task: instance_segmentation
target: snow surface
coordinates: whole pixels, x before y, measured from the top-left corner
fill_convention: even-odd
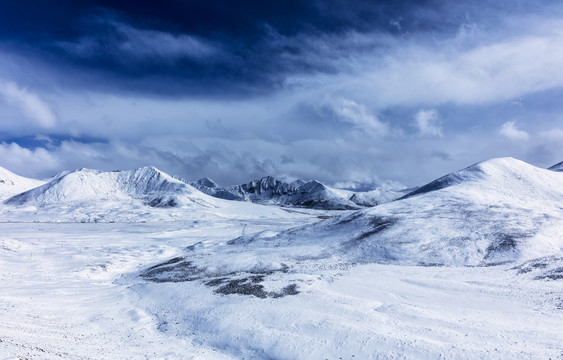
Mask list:
[[[83,170],[63,174],[47,184],[0,204],[0,359],[28,358],[47,359],[377,359],[403,359],[563,358],[563,173],[540,169],[509,157],[483,162],[434,181],[400,200],[360,211],[334,211],[284,208],[213,198],[153,168],[111,173]]]
[[[563,281],[535,280],[530,273],[523,273],[509,265],[490,267],[433,267],[368,264],[354,266],[335,263],[333,267],[323,267],[309,261],[309,267],[271,274],[263,284],[273,290],[296,282],[299,295],[262,299],[238,294],[220,295],[202,281],[157,283],[143,280],[138,274],[154,264],[185,254],[185,248],[195,245],[207,248],[209,266],[214,266],[213,253],[229,240],[243,232],[280,231],[296,221],[279,219],[268,222],[257,221],[191,222],[124,224],[0,224],[0,359],[25,358],[50,359],[243,359],[338,359],[403,358],[436,359],[517,358],[521,359],[558,358],[562,355]],[[247,253],[249,263],[258,260]]]

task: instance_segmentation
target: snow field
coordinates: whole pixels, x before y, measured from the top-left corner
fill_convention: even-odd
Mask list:
[[[357,265],[307,262],[293,271],[275,273],[264,282],[265,288],[275,288],[288,283],[297,282],[299,295],[261,299],[254,296],[217,294],[201,281],[170,283],[147,282],[138,276],[139,272],[158,262],[191,253],[185,248],[198,243],[210,254],[208,260],[213,265],[213,253],[243,232],[240,222],[186,223],[168,224],[1,224],[0,291],[0,353],[3,359],[22,357],[42,359],[135,359],[156,358],[179,359],[289,359],[441,358],[556,358],[562,356],[563,285],[560,281],[538,280],[519,274],[509,265],[490,267],[430,267],[369,264]],[[276,230],[272,225],[248,221],[244,229],[247,234]],[[277,230],[290,226],[288,221],[278,223]],[[318,221],[313,216],[301,221]]]

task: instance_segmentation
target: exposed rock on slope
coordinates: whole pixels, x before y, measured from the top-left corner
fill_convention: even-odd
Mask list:
[[[316,209],[335,210],[353,210],[368,206],[373,206],[399,198],[405,193],[380,189],[367,192],[354,192],[347,190],[334,189],[314,180],[306,183],[301,180],[288,183],[269,176],[258,180],[254,180],[246,184],[230,186],[223,188],[218,187],[216,183],[206,178],[190,183],[195,187],[206,194],[216,197],[229,200],[250,201],[257,203],[304,207]]]

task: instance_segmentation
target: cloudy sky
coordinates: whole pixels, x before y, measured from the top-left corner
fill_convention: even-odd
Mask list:
[[[470,1],[232,0],[103,1],[23,0],[0,2],[0,166],[22,175],[43,178],[62,170],[86,167],[104,170],[131,169],[149,164],[190,181],[207,175],[223,185],[240,183],[267,175],[290,178],[317,179],[330,184],[349,187],[382,184],[419,185],[447,173],[492,157],[512,156],[544,168],[563,160],[563,4],[557,1],[481,0]]]

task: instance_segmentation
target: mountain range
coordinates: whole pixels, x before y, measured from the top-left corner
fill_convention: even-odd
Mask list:
[[[270,234],[241,237],[233,242],[243,244],[250,249],[275,248],[282,258],[296,252],[296,248],[304,249],[298,252],[301,259],[305,257],[314,258],[318,265],[325,260],[333,264],[335,260],[346,263],[388,263],[406,265],[482,266],[559,254],[563,248],[563,172],[542,169],[512,158],[499,158],[482,162],[432,181],[398,200],[367,209],[341,215],[316,224],[288,230],[274,236]]]
[[[441,177],[406,194],[385,192],[380,189],[364,193],[355,193],[331,188],[317,181],[287,183],[268,177],[241,185],[222,188],[209,179],[204,178],[191,185],[150,166],[130,171],[105,172],[87,169],[61,173],[46,182],[20,177],[4,169],[0,173],[1,196],[8,197],[0,208],[2,220],[9,220],[18,210],[49,214],[49,221],[129,221],[139,214],[158,214],[139,219],[180,219],[200,209],[225,216],[234,212],[261,211],[251,202],[332,210],[351,210],[377,202],[382,204],[352,212],[339,213],[330,212],[325,221],[273,235],[269,233],[243,237],[232,241],[251,247],[277,246],[277,253],[283,253],[284,246],[289,245],[293,253],[298,246],[303,248],[299,256],[321,259],[338,257],[339,261],[356,263],[375,262],[409,264],[486,265],[555,254],[563,247],[563,174],[560,163],[548,169],[542,169],[512,158],[498,158],[482,162]],[[168,209],[179,209],[172,218]]]
[[[405,194],[405,190],[388,190],[380,188],[365,192],[356,192],[333,188],[315,180],[307,182],[299,180],[288,183],[268,176],[245,184],[221,187],[209,178],[204,178],[190,184],[202,192],[215,197],[229,200],[248,201],[263,204],[271,204],[329,210],[356,210],[361,208],[374,206],[397,199]]]

